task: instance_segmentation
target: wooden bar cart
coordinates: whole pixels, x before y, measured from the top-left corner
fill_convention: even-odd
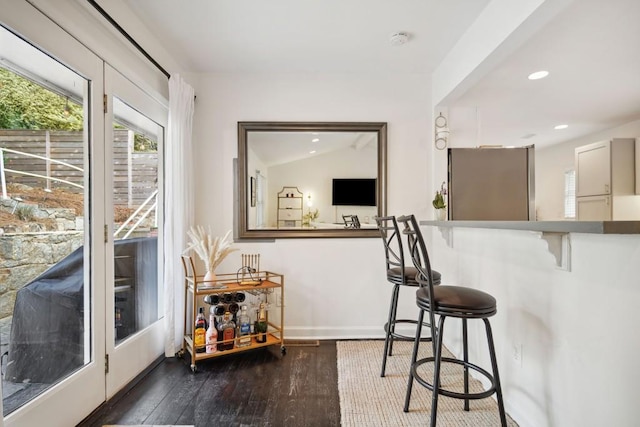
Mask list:
[[[262,347],[279,345],[282,355],[286,354],[283,335],[284,315],[284,275],[266,271],[252,272],[249,276],[241,273],[217,274],[215,280],[205,280],[203,276],[197,275],[192,257],[188,256],[181,256],[185,274],[185,302],[184,335],[179,357],[189,352],[191,360],[191,369],[195,374],[197,370],[196,363],[203,360]],[[233,348],[226,350],[219,350],[214,353],[200,352],[205,348],[194,348],[193,333],[196,318],[200,307],[204,307],[208,319],[211,305],[206,303],[204,298],[208,295],[217,295],[208,299],[219,299],[222,306],[224,301],[230,301],[229,296],[243,294],[244,305],[256,308],[261,301],[267,306],[266,316],[267,326],[266,338],[265,342],[258,342],[258,337],[262,334],[251,331],[251,344],[244,347],[237,347],[234,342]],[[224,343],[230,344],[232,340],[219,340],[217,344]]]

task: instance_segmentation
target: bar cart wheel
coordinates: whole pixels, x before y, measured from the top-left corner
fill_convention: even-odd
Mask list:
[[[191,367],[192,373],[196,373],[197,371],[197,366],[194,364],[193,364],[189,367]]]
[[[281,348],[281,355],[286,355],[286,348],[287,347],[283,346]]]

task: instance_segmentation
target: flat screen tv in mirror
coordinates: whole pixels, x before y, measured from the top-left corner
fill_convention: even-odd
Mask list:
[[[332,184],[332,206],[376,206],[376,179],[356,178],[334,178]]]
[[[259,239],[323,237],[380,237],[374,218],[386,214],[386,122],[238,122],[237,230],[236,237],[240,239]],[[360,228],[345,227],[343,215],[358,216]]]

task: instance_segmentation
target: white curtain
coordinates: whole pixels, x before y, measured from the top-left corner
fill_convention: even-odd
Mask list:
[[[194,111],[194,89],[183,80],[178,73],[169,78],[169,112],[168,135],[165,153],[165,186],[164,260],[165,346],[165,356],[173,357],[180,346],[183,334],[184,299],[183,272],[180,256],[186,247],[186,232],[194,219],[193,207],[194,201],[193,193],[192,158],[192,126]]]

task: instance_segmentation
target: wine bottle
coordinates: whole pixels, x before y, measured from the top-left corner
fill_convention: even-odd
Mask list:
[[[265,303],[261,302],[259,306],[258,316],[255,322],[254,329],[256,336],[256,342],[261,343],[265,343],[267,340],[267,335],[268,325],[266,317],[266,312]]]
[[[196,353],[204,353],[205,351],[206,337],[207,323],[203,313],[203,307],[199,307],[199,311],[195,321],[194,334],[194,338],[193,340]]]

